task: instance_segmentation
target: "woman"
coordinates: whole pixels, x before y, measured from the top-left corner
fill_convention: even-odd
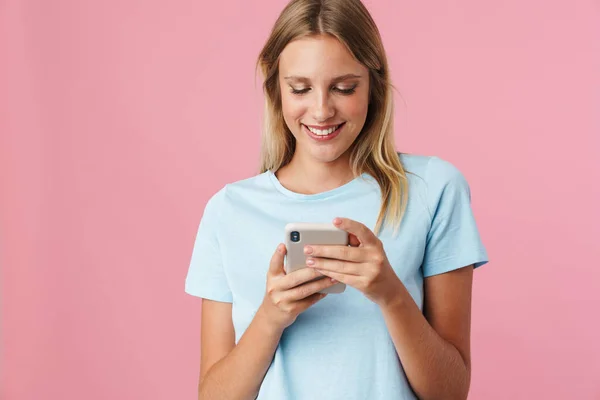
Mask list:
[[[186,292],[202,298],[201,359],[199,397],[203,399],[464,399],[468,394],[470,379],[470,312],[473,269],[488,262],[471,210],[469,186],[459,170],[440,158],[397,153],[394,149],[392,87],[386,58],[378,30],[360,0],[295,0],[286,5],[257,61],[265,79],[266,108],[260,174],[225,186],[208,201],[198,232],[186,281]],[[332,222],[350,233],[351,246],[309,246],[307,267],[288,274],[284,273],[284,226],[289,222]],[[344,293],[324,296],[317,292],[340,281],[348,285]]]

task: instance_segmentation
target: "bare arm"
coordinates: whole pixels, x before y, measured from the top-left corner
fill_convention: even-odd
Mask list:
[[[201,372],[198,392],[200,400],[255,399],[272,360],[284,329],[296,320],[298,315],[324,297],[317,292],[334,284],[330,279],[310,280],[323,275],[314,269],[304,268],[285,275],[283,267],[283,259],[286,247],[282,245],[272,258],[267,278],[267,293],[254,318],[236,345],[230,303],[222,303],[203,299],[202,312],[201,341]]]
[[[199,390],[199,399],[255,399],[278,344],[283,330],[272,327],[259,311],[240,340],[237,346],[235,345],[233,325],[231,319],[231,303],[220,303],[208,300],[203,300],[202,311],[202,328],[201,339],[202,343],[201,368]]]
[[[423,314],[419,309],[404,286],[400,285],[395,301],[381,307],[389,331],[412,388],[420,399],[466,399],[469,391],[471,370],[470,361],[470,340],[471,296],[473,267],[469,266],[427,278],[424,283],[425,297]]]
[[[306,246],[305,251],[312,255],[307,262],[322,273],[354,287],[379,306],[397,353],[413,391],[421,400],[436,399],[452,400],[466,399],[470,384],[470,329],[473,265],[425,278],[424,283],[425,299],[423,313],[419,308],[402,282],[389,263],[381,242],[367,226],[347,218],[336,218],[333,223],[351,234],[351,246]]]

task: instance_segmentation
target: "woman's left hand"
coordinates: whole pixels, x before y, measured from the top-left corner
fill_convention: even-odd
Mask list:
[[[403,285],[391,266],[384,251],[382,243],[372,231],[363,224],[347,218],[336,218],[333,222],[335,226],[349,233],[350,246],[336,245],[306,245],[304,251],[307,256],[307,266],[316,269],[323,274],[357,289],[362,292],[365,296],[380,306],[387,305],[402,292],[398,289]]]

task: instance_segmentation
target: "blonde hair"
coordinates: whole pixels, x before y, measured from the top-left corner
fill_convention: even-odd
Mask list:
[[[263,88],[265,100],[260,166],[260,174],[270,170],[275,171],[290,162],[295,150],[295,139],[285,122],[282,113],[281,96],[278,75],[279,56],[288,43],[298,38],[328,34],[339,40],[359,62],[369,69],[370,102],[365,123],[361,133],[350,147],[350,165],[354,175],[358,176],[366,172],[375,178],[381,188],[382,202],[374,232],[378,236],[384,225],[391,221],[397,230],[407,207],[408,185],[405,171],[394,146],[393,127],[393,95],[387,59],[378,29],[369,13],[360,0],[291,0],[278,18],[257,60],[257,65],[264,79]]]

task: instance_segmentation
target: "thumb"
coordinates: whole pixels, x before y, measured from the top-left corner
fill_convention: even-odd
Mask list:
[[[349,239],[348,241],[350,246],[354,247],[358,247],[361,243],[357,236],[351,233],[349,233]]]
[[[285,275],[284,266],[284,257],[286,253],[286,247],[284,244],[280,243],[278,246],[271,259],[269,267],[269,274],[274,276],[281,275]]]

